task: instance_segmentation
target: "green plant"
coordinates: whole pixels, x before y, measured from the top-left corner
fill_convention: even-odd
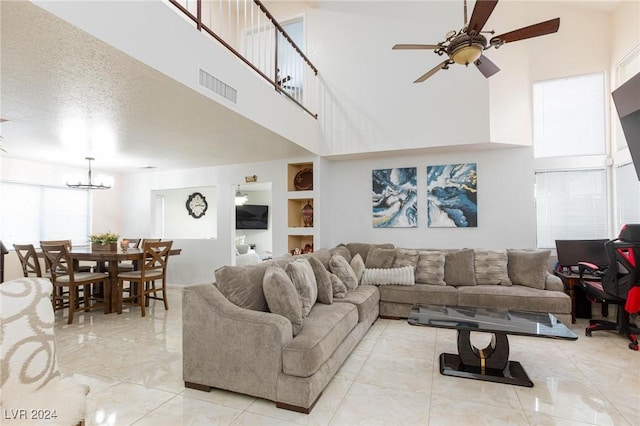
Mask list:
[[[89,236],[91,242],[94,243],[98,243],[102,244],[113,243],[117,242],[119,235],[114,233],[108,232],[109,233],[97,234],[93,234]]]

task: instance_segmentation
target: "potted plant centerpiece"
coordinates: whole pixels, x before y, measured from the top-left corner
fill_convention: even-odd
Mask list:
[[[89,236],[92,244],[92,251],[117,251],[117,242],[119,235],[114,233],[108,232],[109,233],[97,234],[93,234]]]

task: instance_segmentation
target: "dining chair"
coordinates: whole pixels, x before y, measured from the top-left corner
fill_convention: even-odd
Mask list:
[[[123,272],[134,271],[135,267],[134,263],[130,261],[120,261],[118,265],[118,271]],[[136,248],[136,249],[140,247],[141,238],[123,238],[122,241],[129,240],[128,248]]]
[[[41,248],[50,272],[53,286],[61,291],[54,292],[54,308],[68,306],[69,312],[68,324],[73,323],[74,313],[78,311],[87,311],[103,307],[105,313],[108,312],[109,289],[108,280],[108,275],[104,273],[82,272],[74,271],[72,259],[67,244],[46,244],[41,241]],[[83,299],[77,298],[81,287],[83,291]],[[68,286],[68,292],[62,291]],[[104,296],[98,295],[100,290]]]
[[[35,247],[31,244],[13,244],[16,254],[20,261],[24,277],[49,277],[49,273],[42,274],[42,270]]]
[[[168,310],[168,305],[166,293],[166,273],[168,260],[173,241],[167,241],[155,242],[145,241],[143,247],[143,255],[140,270],[125,272],[118,274],[118,313],[122,314],[122,307],[125,302],[140,306],[142,318],[146,315],[145,308],[147,299],[163,300],[165,309]],[[158,289],[154,283],[158,280],[162,280],[162,286]],[[124,287],[124,282],[129,282],[129,287]],[[162,292],[162,297],[158,297],[157,292]],[[129,293],[126,298],[123,293]]]
[[[72,250],[72,241],[69,239],[65,240],[44,240],[40,241],[40,244],[55,245],[63,244],[67,246],[68,250]],[[92,267],[88,265],[76,265],[75,270],[78,272],[90,272],[92,271]]]

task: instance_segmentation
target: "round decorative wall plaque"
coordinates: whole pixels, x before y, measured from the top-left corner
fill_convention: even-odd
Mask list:
[[[207,203],[205,198],[200,192],[195,192],[189,196],[186,202],[186,207],[189,214],[193,217],[197,219],[201,218],[205,213],[208,207],[208,203]]]

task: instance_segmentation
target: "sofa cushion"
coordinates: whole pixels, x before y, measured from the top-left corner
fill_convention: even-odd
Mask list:
[[[445,285],[444,277],[445,257],[445,253],[441,251],[431,250],[426,251],[419,251],[419,255],[415,273],[415,283],[437,285]]]
[[[345,245],[349,250],[352,256],[359,254],[364,262],[366,262],[367,255],[371,247],[375,247],[382,248],[391,249],[395,247],[394,244],[386,243],[381,244],[359,243],[349,243]]]
[[[318,292],[315,276],[312,267],[307,259],[302,258],[294,261],[286,265],[285,271],[293,283],[301,301],[302,305],[302,314],[303,318],[306,317],[317,300]]]
[[[364,262],[360,254],[359,253],[355,255],[354,255],[350,263],[350,265],[355,274],[358,283],[360,283],[363,273],[364,275],[365,266]]]
[[[476,281],[478,285],[497,285],[510,286],[512,283],[508,276],[507,261],[508,259],[506,250],[490,250],[476,249],[474,251],[475,267]]]
[[[369,251],[366,258],[365,263],[366,268],[392,268],[395,260],[396,250],[391,248],[383,248],[372,246]]]
[[[380,295],[378,288],[374,286],[366,285],[360,285],[354,290],[349,291],[344,299],[336,299],[336,302],[354,304],[357,308],[358,312],[359,322],[366,320],[375,309],[375,306],[379,303]]]
[[[379,287],[380,299],[386,302],[400,303],[413,305],[417,303],[443,305],[457,305],[457,291],[455,287],[434,285],[417,284],[413,286],[397,286],[395,285]]]
[[[348,291],[345,285],[336,274],[330,272],[330,279],[333,291],[333,298],[344,298]]]
[[[272,265],[267,268],[263,280],[263,290],[267,304],[271,312],[282,316],[286,318],[291,322],[293,330],[293,336],[295,336],[301,331],[303,324],[302,303],[298,293],[293,283],[286,272],[279,266]]]
[[[308,261],[312,268],[316,281],[318,294],[317,299],[318,303],[331,304],[333,300],[333,289],[331,284],[330,273],[319,259],[313,256],[309,256]]]
[[[375,268],[366,268],[363,275],[361,283],[364,285],[415,285],[414,273],[414,269],[411,265],[399,268],[389,268],[385,269]]]
[[[303,329],[294,339],[283,346],[282,351],[283,373],[299,377],[308,377],[312,375],[322,366],[358,323],[358,311],[355,305],[348,303],[333,303],[332,305],[316,304],[305,321]]]
[[[547,265],[550,255],[550,250],[508,250],[508,274],[513,284],[523,285],[528,287],[540,289],[545,289],[545,285],[547,273]]]
[[[329,250],[332,256],[336,254],[338,254],[345,258],[348,262],[350,262],[352,258],[351,252],[349,250],[345,245],[341,244]]]
[[[417,265],[419,257],[419,253],[418,250],[412,249],[400,249],[396,249],[395,257],[393,265],[393,268],[397,268],[405,266],[411,266],[415,269]]]
[[[463,249],[445,253],[444,280],[447,286],[463,286],[476,285],[476,280],[474,262],[474,253],[473,249]]]
[[[458,305],[466,306],[507,309],[537,312],[566,314],[571,312],[571,301],[568,295],[562,292],[541,290],[519,285],[508,286],[510,287],[491,285],[478,285],[478,286],[458,288]]]
[[[223,266],[215,271],[216,285],[222,294],[230,301],[236,305],[243,308],[259,311],[266,311],[267,306],[262,287],[264,274],[270,263],[264,262],[259,264],[247,266]]]
[[[338,277],[344,284],[349,290],[355,289],[358,285],[358,280],[353,270],[346,259],[340,255],[333,255],[331,258],[329,263],[330,267],[330,271],[338,276]]]
[[[329,261],[331,257],[331,252],[327,249],[318,249],[311,253],[309,257],[312,257],[318,259],[327,270],[329,269]]]

